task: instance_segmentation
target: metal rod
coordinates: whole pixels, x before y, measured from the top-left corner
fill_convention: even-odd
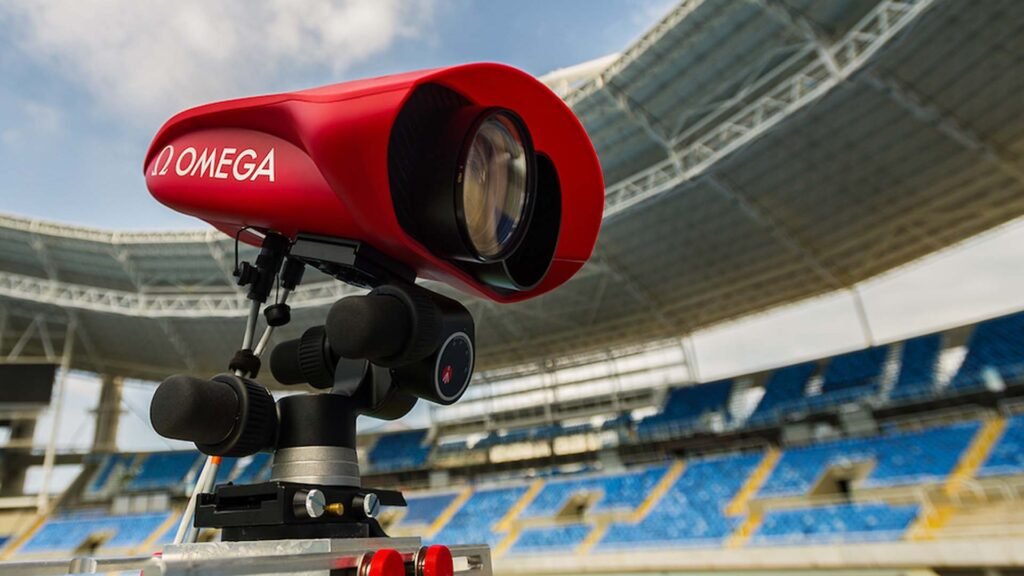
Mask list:
[[[204,463],[190,498],[183,513],[173,542],[176,544],[181,544],[189,534],[191,522],[197,504],[198,496],[205,488],[206,479],[213,465],[212,460],[215,458],[207,456]]]
[[[63,414],[64,397],[66,392],[66,383],[71,367],[76,327],[76,322],[73,318],[68,324],[64,340],[60,370],[60,376],[57,381],[57,389],[50,434],[44,457],[42,482],[37,499],[37,508],[40,513],[46,512],[49,502],[49,489],[55,461],[57,439]]]
[[[216,479],[222,460],[220,456],[206,457],[210,465],[206,479],[200,479],[203,483],[197,485],[197,492],[194,494],[195,500],[192,505],[191,516],[194,518],[196,508],[199,494],[212,491],[216,483]],[[198,540],[199,531],[194,525],[194,521],[188,523],[185,539],[185,543],[194,543]]]
[[[241,347],[243,350],[247,350],[251,349],[255,335],[261,303],[257,300],[253,300],[250,305],[246,326]]]

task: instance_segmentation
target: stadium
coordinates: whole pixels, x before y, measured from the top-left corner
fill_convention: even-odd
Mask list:
[[[527,301],[502,305],[429,280],[422,285],[462,303],[476,321],[476,364],[472,382],[460,403],[419,411],[416,420],[360,429],[357,450],[363,485],[403,491],[408,506],[384,506],[375,517],[387,534],[450,547],[487,544],[494,574],[873,574],[1008,575],[1024,573],[1024,309],[1017,307],[924,330],[898,329],[878,338],[860,288],[864,284],[1015,228],[1024,211],[1024,4],[1011,0],[761,0],[746,2],[681,0],[620,53],[556,70],[540,78],[578,117],[598,154],[605,184],[602,228],[591,260],[559,289]],[[226,370],[251,305],[235,277],[238,259],[253,261],[259,252],[214,229],[177,232],[113,231],[0,213],[0,428],[0,574],[139,573],[132,561],[160,558],[201,480],[206,456],[179,441],[174,450],[138,451],[118,446],[127,393],[148,394],[170,374],[212,375]],[[838,298],[851,313],[814,318],[818,324],[848,323],[858,343],[819,355],[811,334],[792,343],[803,352],[706,378],[692,336],[807,303]],[[322,322],[336,300],[365,292],[312,269],[289,298],[292,322],[273,333],[272,344],[301,337],[303,328]],[[88,438],[66,450],[55,440],[70,379],[85,374],[99,382]],[[244,485],[271,480],[272,455],[223,457],[214,483]],[[288,573],[223,564],[210,571],[147,565],[145,573]],[[279,398],[310,389],[278,381],[268,369],[258,379]],[[202,544],[221,541],[218,530],[202,529],[195,536]],[[457,574],[487,573],[471,560]],[[329,573],[357,573],[350,565]]]

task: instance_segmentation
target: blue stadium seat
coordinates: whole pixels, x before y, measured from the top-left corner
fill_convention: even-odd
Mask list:
[[[1024,382],[1024,311],[979,323],[975,328],[968,342],[968,350],[963,362],[951,382],[950,387],[956,391],[980,389],[985,386],[985,371],[994,369],[1007,384],[1013,385]]]
[[[423,446],[428,430],[413,430],[382,435],[377,441],[369,453],[369,461],[373,470],[382,472],[421,468],[426,464],[430,451],[430,446]]]
[[[939,357],[942,343],[942,336],[938,334],[932,334],[911,339],[904,342],[900,360],[900,371],[890,395],[890,400],[904,400],[912,398],[925,398],[934,394]]]
[[[834,357],[829,361],[824,374],[822,388],[822,395],[828,395],[834,392],[855,389],[873,391],[877,386],[889,350],[888,346],[878,346],[842,354]]]
[[[572,551],[580,545],[593,528],[591,525],[576,523],[551,527],[541,527],[524,529],[517,538],[509,553],[513,555],[536,553],[567,552]]]
[[[879,437],[845,439],[786,449],[772,473],[759,492],[760,497],[792,496],[805,494],[829,466],[845,462],[874,461],[874,467],[861,486],[874,487],[939,482],[945,479],[953,470],[979,428],[977,421]]]
[[[116,470],[129,467],[135,455],[127,454],[112,454],[103,458],[99,468],[87,488],[87,493],[96,493],[102,491],[107,485]]]
[[[1024,415],[1019,415],[1009,419],[1002,435],[979,472],[979,476],[986,477],[1005,475],[1024,474]]]
[[[137,491],[184,488],[184,482],[186,477],[198,460],[200,455],[192,450],[183,452],[176,452],[154,453],[145,457],[138,472],[125,488],[128,491]]]
[[[407,510],[401,521],[402,526],[421,525],[430,525],[445,511],[458,495],[457,493],[443,493],[445,494],[415,495],[407,497]]]
[[[500,542],[502,536],[493,532],[494,524],[501,520],[512,506],[520,499],[527,489],[524,485],[514,487],[485,489],[475,492],[460,509],[434,537],[428,540],[434,543],[449,545],[474,544],[486,544],[493,547]]]
[[[649,439],[657,437],[668,437],[689,431],[696,427],[705,414],[715,412],[725,413],[733,384],[732,379],[715,382],[671,389],[663,409],[659,413],[648,417],[639,422],[636,433],[643,439]]]
[[[761,458],[761,454],[735,454],[727,456],[692,460],[688,462],[682,475],[644,519],[638,523],[613,523],[598,544],[598,550],[631,550],[640,547],[719,546],[724,538],[731,534],[742,519],[726,517],[723,511],[725,507],[740,489]]]
[[[649,468],[611,475],[592,476],[583,478],[561,478],[548,481],[542,489],[522,513],[523,518],[552,517],[560,511],[574,494],[585,492],[598,492],[602,495],[593,508],[596,512],[614,509],[633,510],[640,505],[667,470],[666,465]]]
[[[918,514],[918,506],[894,506],[882,503],[851,503],[787,510],[776,510],[767,512],[760,527],[751,540],[751,545],[761,545],[810,544],[899,540]]]
[[[109,516],[104,514],[86,513],[52,517],[22,546],[19,552],[25,554],[53,552],[71,553],[90,536],[101,533],[111,533],[111,538],[103,545],[103,549],[125,549],[138,547],[144,543],[150,535],[168,519],[169,512],[118,516]]]
[[[761,424],[775,421],[785,409],[802,401],[805,397],[806,386],[810,378],[817,370],[817,365],[814,361],[776,369],[765,385],[765,393],[747,422],[751,424]]]

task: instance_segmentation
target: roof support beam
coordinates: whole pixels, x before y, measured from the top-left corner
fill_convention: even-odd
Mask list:
[[[121,245],[111,251],[113,256],[118,262],[132,283],[139,292],[145,292],[146,290],[142,277],[134,263],[131,259],[131,253],[125,246]]]
[[[670,139],[658,128],[656,119],[640,105],[634,101],[620,88],[610,82],[605,85],[606,90],[603,92],[613,104],[623,112],[636,124],[657,144],[663,148],[668,158],[679,164],[680,160]]]
[[[846,291],[851,298],[865,343],[869,346],[875,346],[875,340],[864,304],[859,291],[856,286],[844,281],[829,269],[827,265],[818,258],[816,254],[796,238],[770,215],[739,192],[735,188],[724,183],[714,175],[709,174],[703,178],[712,188],[735,204],[751,219],[766,229],[778,241],[801,258],[810,269],[837,290]]]
[[[774,219],[771,215],[748,199],[734,187],[725,183],[713,174],[709,174],[704,177],[704,181],[715,191],[737,206],[753,221],[768,231],[770,235],[789,250],[798,255],[811,270],[834,288],[839,289],[846,288],[847,284],[839,278],[806,246]]]
[[[609,65],[594,79],[582,85],[566,97],[567,103],[571,106],[582,100],[609,82],[623,70],[633,63],[636,59],[703,4],[705,0],[683,0],[667,15],[631,46],[616,60]]]
[[[841,71],[839,75],[832,74],[819,57],[749,105],[728,118],[678,152],[680,161],[665,160],[607,188],[605,218],[613,218],[644,202],[677,189],[683,184],[703,174],[719,161],[756,139],[794,113],[827,94],[845,79],[862,68],[892,39],[932,6],[935,0],[883,0],[834,46],[833,53]]]
[[[21,354],[33,335],[37,330],[42,317],[41,315],[36,315],[26,327],[10,352],[7,357],[8,362],[9,361],[17,359]]]
[[[171,323],[168,318],[158,318],[157,323],[168,339],[172,346],[179,355],[189,371],[195,371],[196,365],[194,356],[178,332]]]
[[[40,337],[40,341],[42,345],[47,358],[56,358],[55,349],[47,327],[45,317],[40,316],[37,325],[37,333]]]
[[[51,259],[43,238],[37,233],[32,233],[30,244],[37,256],[42,266],[47,277],[52,280],[59,280],[58,270]],[[34,224],[38,224],[37,220]]]
[[[93,341],[86,330],[77,312],[73,310],[67,310],[69,323],[76,325],[76,334],[86,352],[87,356],[97,370],[101,372],[106,372],[107,368],[106,363],[96,349]]]
[[[184,292],[170,294],[115,290],[83,285],[0,271],[0,296],[66,308],[149,318],[185,317],[242,317],[248,313],[249,303],[244,294],[233,292],[200,294]],[[289,303],[294,309],[331,304],[338,298],[363,291],[333,280],[304,285],[291,297]]]
[[[234,265],[229,261],[224,249],[221,235],[210,230],[205,240],[211,255],[216,262],[224,277],[228,284],[232,286],[237,285],[237,280],[234,276]]]
[[[803,37],[808,43],[812,45],[834,78],[841,78],[843,73],[833,53],[833,47],[826,34],[816,25],[792,9],[792,7],[777,0],[751,0],[781,22],[788,28]]]
[[[687,326],[672,322],[666,316],[658,302],[648,290],[633,280],[629,275],[624,273],[619,266],[602,251],[595,251],[592,258],[596,259],[604,266],[608,273],[624,286],[629,293],[643,306],[650,317],[665,330],[666,335],[691,334],[691,329]],[[696,365],[691,366],[689,357],[684,354],[685,362],[689,373],[692,377],[697,378]],[[595,303],[595,307],[599,304],[600,298]]]
[[[996,149],[951,114],[940,109],[910,87],[892,78],[884,78],[877,74],[865,74],[862,80],[865,84],[880,92],[922,122],[934,127],[952,140],[969,150],[976,152],[1001,171],[1024,186],[1024,170],[1005,153]]]

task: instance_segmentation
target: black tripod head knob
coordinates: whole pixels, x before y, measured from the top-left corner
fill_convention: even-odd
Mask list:
[[[157,389],[151,402],[150,415],[154,429],[163,437],[194,442],[200,451],[209,455],[242,457],[273,447],[277,431],[277,414],[274,399],[266,389],[254,381],[230,374],[220,374],[209,380],[182,375],[171,376],[163,381]]]
[[[325,326],[327,339],[334,352],[341,357],[366,359],[379,366],[396,367],[421,360],[437,348],[442,334],[442,316],[428,291],[411,284],[390,284],[377,287],[367,295],[342,298],[330,308]]]
[[[315,326],[306,330],[300,338],[281,342],[271,352],[271,371],[275,379],[282,384],[290,385],[307,383],[315,388],[326,389],[333,387],[335,367],[338,359],[327,344],[323,326]]]

